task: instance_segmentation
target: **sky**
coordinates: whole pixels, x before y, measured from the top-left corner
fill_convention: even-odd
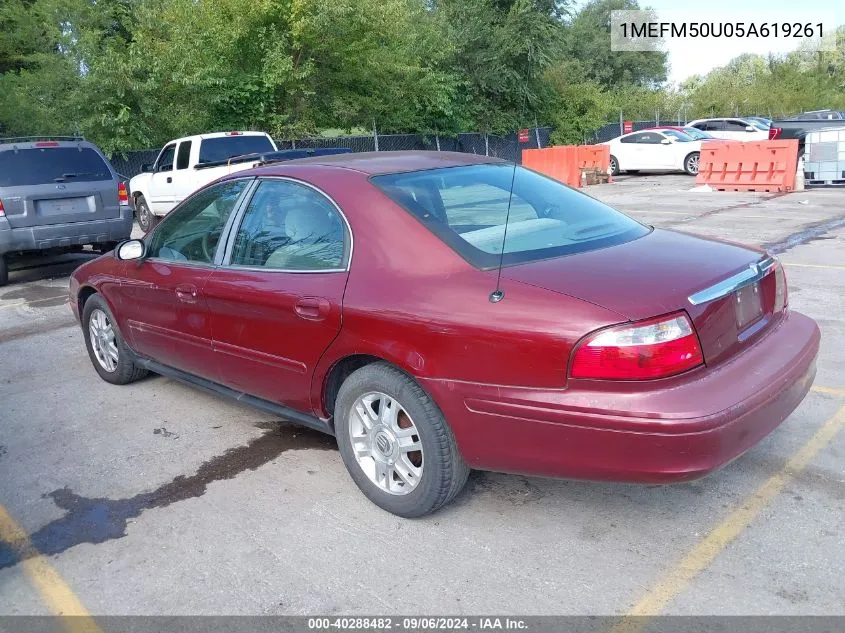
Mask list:
[[[750,15],[756,20],[765,20],[775,15],[785,17],[790,20],[805,22],[812,11],[834,13],[837,26],[845,23],[845,3],[838,0],[707,0],[703,3],[674,0],[639,0],[639,6],[652,8],[658,11],[671,11],[706,10],[707,19],[727,21],[739,19],[746,21]],[[668,52],[670,65],[669,80],[677,83],[695,74],[705,74],[712,69],[726,64],[735,57],[744,53],[784,53],[796,47],[790,42],[774,41],[761,42],[755,46],[754,42],[737,38],[719,40],[717,45],[713,40],[705,41],[688,38],[684,40],[669,40],[665,48]],[[741,18],[734,17],[741,11]]]

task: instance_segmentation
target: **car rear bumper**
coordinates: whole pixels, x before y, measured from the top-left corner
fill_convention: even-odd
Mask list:
[[[677,378],[651,382],[646,391],[643,383],[602,383],[595,381],[572,381],[566,390],[538,390],[441,380],[420,380],[444,412],[455,434],[462,455],[473,468],[547,476],[655,483],[691,480],[715,471],[751,448],[786,419],[805,397],[813,382],[821,333],[813,320],[792,311],[766,335],[736,357],[712,369],[702,368]]]
[[[133,224],[133,214],[129,206],[122,206],[119,218],[82,222],[54,224],[22,228],[9,228],[7,222],[0,224],[0,254],[17,251],[32,251],[125,240],[129,239]]]

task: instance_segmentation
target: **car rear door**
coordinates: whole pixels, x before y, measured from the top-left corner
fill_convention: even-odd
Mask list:
[[[22,228],[120,218],[117,179],[107,162],[89,143],[51,142],[26,143],[18,147],[0,152],[0,196],[10,228]]]
[[[310,398],[312,377],[318,361],[340,331],[342,304],[351,253],[351,232],[339,208],[322,192],[302,182],[280,178],[269,178],[260,182],[233,230],[223,265],[216,269],[205,284],[204,292],[213,320],[213,344],[223,384],[257,397],[309,413],[315,408]]]

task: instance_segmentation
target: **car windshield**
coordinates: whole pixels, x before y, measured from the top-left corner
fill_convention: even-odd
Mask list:
[[[0,186],[5,187],[50,184],[54,183],[112,180],[111,172],[101,156],[91,148],[63,147],[48,147],[31,149],[9,150],[0,152]]]
[[[746,121],[753,126],[758,129],[762,131],[768,131],[769,126],[759,120],[755,119],[747,119]]]
[[[199,163],[208,163],[225,161],[231,158],[248,154],[267,152],[275,151],[269,138],[264,135],[242,135],[238,136],[226,136],[201,140]]]
[[[595,199],[530,170],[504,163],[457,167],[377,176],[370,180],[473,265],[480,268],[496,267],[500,260],[506,265],[584,252],[627,242],[646,235],[650,229]],[[509,195],[513,182],[513,196]]]
[[[670,129],[664,129],[660,131],[665,135],[671,137],[675,139],[679,142],[690,142],[694,140],[691,136],[679,131]]]
[[[716,139],[712,135],[706,132],[690,127],[685,127],[683,132],[692,138],[692,139],[697,140]]]

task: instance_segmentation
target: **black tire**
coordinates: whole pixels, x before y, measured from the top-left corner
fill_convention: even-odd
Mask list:
[[[404,518],[416,518],[432,513],[453,499],[465,485],[470,470],[459,453],[454,436],[439,408],[411,377],[389,364],[380,362],[365,366],[351,374],[343,383],[338,394],[334,411],[335,429],[340,452],[347,469],[355,483],[372,502],[387,511]],[[382,392],[398,402],[413,420],[422,449],[422,474],[415,488],[406,494],[394,495],[379,488],[365,473],[354,455],[349,429],[352,408],[358,398],[370,392]]]
[[[611,176],[615,176],[620,174],[620,170],[618,161],[615,156],[611,155],[610,158],[609,170]]]
[[[8,265],[6,256],[4,254],[0,254],[0,287],[5,286],[8,282]]]
[[[685,158],[684,163],[684,171],[689,175],[696,176],[699,170],[699,166],[700,152],[692,152]]]
[[[158,222],[158,217],[153,214],[149,208],[149,206],[143,195],[139,195],[136,199],[135,204],[135,213],[140,229],[146,233],[156,226]]]
[[[106,302],[99,294],[94,294],[87,299],[84,306],[82,318],[82,326],[87,352],[94,368],[103,380],[112,384],[123,385],[136,381],[147,375],[148,371],[134,363],[132,354],[117,328],[115,319]],[[89,328],[92,315],[97,310],[103,312],[112,325],[115,345],[117,349],[118,357],[115,369],[110,371],[103,367],[98,359],[92,343],[92,337]]]

